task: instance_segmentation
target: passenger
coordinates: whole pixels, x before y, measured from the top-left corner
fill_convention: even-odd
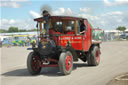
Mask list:
[[[80,34],[84,34],[85,30],[86,32],[86,27],[84,23],[84,20],[80,20]]]

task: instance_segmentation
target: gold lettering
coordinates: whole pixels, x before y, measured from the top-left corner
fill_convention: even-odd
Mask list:
[[[69,41],[71,43],[81,43],[81,41]],[[65,40],[60,42],[63,44],[64,44],[68,42],[68,41]]]

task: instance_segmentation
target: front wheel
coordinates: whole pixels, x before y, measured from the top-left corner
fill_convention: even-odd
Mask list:
[[[71,73],[73,66],[73,57],[70,51],[65,51],[67,52],[62,52],[59,59],[59,68],[61,73],[65,75],[67,75]]]
[[[35,54],[33,53],[35,52],[31,52],[28,56],[27,61],[27,68],[29,72],[33,75],[39,74],[41,70],[40,64],[40,60],[41,61],[39,56]]]

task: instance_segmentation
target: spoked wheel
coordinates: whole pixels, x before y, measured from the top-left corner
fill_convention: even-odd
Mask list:
[[[92,50],[88,53],[88,59],[87,57],[88,65],[92,66],[96,66],[99,65],[100,59],[100,51],[98,47],[99,46],[94,46]]]
[[[41,62],[39,61],[41,61],[39,56],[34,54],[32,51],[28,56],[27,63],[27,68],[29,72],[33,75],[39,74],[41,70],[41,66],[40,68]]]
[[[65,75],[67,75],[71,73],[73,66],[73,57],[71,53],[72,52],[66,51],[68,52],[62,52],[59,59],[59,68],[61,73]]]

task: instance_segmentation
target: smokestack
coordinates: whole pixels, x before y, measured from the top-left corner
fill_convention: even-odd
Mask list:
[[[49,14],[52,14],[52,8],[48,5],[42,5],[40,9],[41,13],[42,16],[43,14],[44,9],[45,10],[48,11]]]

